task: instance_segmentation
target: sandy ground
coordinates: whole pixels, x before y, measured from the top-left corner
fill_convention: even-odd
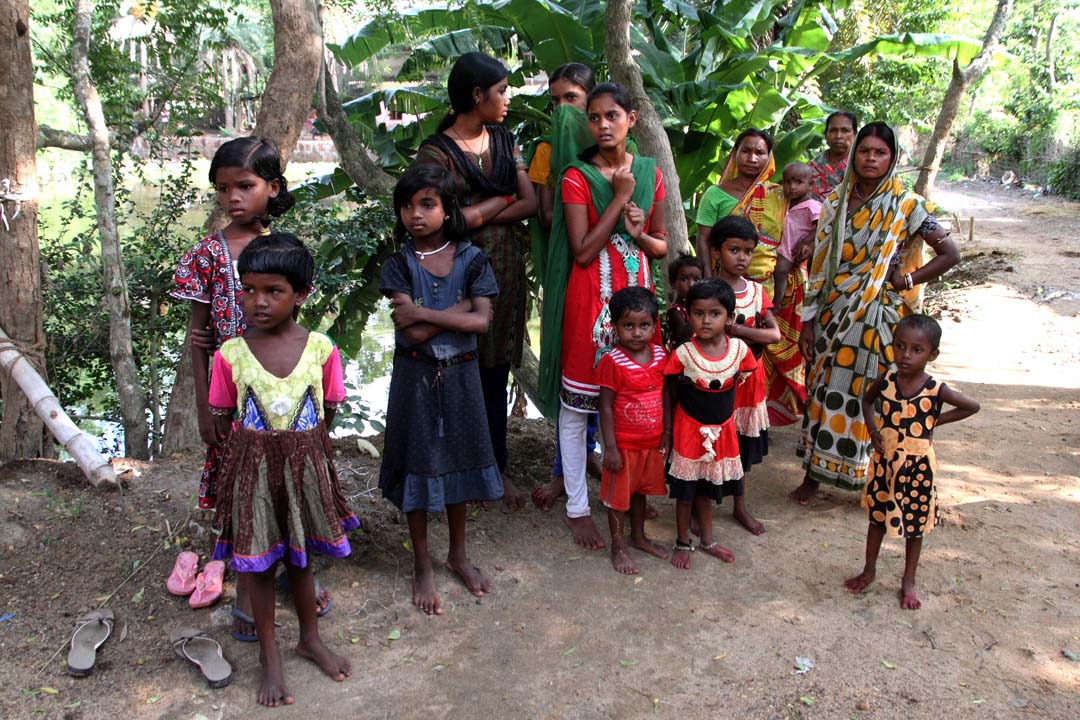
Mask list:
[[[443,617],[426,618],[409,603],[410,556],[404,527],[386,503],[372,499],[378,464],[343,441],[339,460],[345,489],[375,529],[354,535],[352,558],[325,566],[318,575],[334,595],[334,609],[322,623],[323,632],[352,662],[355,674],[340,686],[288,651],[285,668],[297,703],[289,709],[263,710],[254,704],[258,675],[257,649],[227,636],[227,606],[194,612],[164,591],[164,581],[178,548],[208,549],[207,519],[190,512],[198,462],[194,455],[135,469],[123,494],[88,491],[71,468],[43,462],[0,467],[0,617],[0,677],[0,717],[149,718],[321,717],[326,718],[497,717],[939,718],[1080,717],[1080,436],[1080,206],[981,183],[942,186],[936,200],[961,218],[965,265],[934,299],[945,329],[942,354],[932,371],[982,401],[981,414],[937,433],[944,523],[926,540],[919,576],[923,610],[900,611],[896,595],[902,568],[903,544],[886,541],[875,585],[864,596],[851,596],[840,583],[860,568],[866,521],[853,495],[824,491],[804,510],[784,500],[801,475],[793,454],[794,428],[775,429],[771,456],[749,476],[748,501],[768,530],[756,538],[736,526],[725,507],[716,515],[719,538],[737,554],[731,566],[696,553],[690,573],[639,555],[640,577],[614,574],[605,553],[576,549],[556,512],[474,510],[468,539],[474,560],[493,576],[494,592],[478,601],[441,568],[436,576],[448,610]],[[175,660],[166,637],[180,623],[205,627],[221,641],[237,675],[229,688],[209,691],[190,666]],[[105,601],[119,620],[89,679],[66,676],[62,646],[76,618]],[[512,427],[513,480],[528,487],[547,479],[552,435],[544,423],[516,421]],[[663,499],[649,532],[668,543],[674,536],[673,506]],[[282,596],[280,638],[285,647],[296,641],[296,618]],[[434,524],[433,546],[445,550],[446,527]],[[796,675],[795,657],[810,658],[813,669]],[[967,241],[967,218],[974,216],[974,241]]]

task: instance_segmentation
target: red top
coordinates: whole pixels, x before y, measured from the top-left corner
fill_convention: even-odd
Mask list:
[[[610,269],[607,291],[612,294],[631,285],[654,288],[648,259],[632,240],[626,240],[627,247],[636,259],[636,277],[629,277],[624,259],[612,242],[606,243],[599,256],[586,265],[572,263],[567,286],[563,324],[561,404],[577,409],[595,411],[598,388],[595,369],[599,361],[599,355],[611,346],[604,334],[611,332],[610,323],[602,323],[600,317],[607,301],[602,297],[605,283],[601,273],[602,263]],[[593,206],[590,188],[584,175],[575,168],[569,168],[561,180],[561,192],[564,205],[585,205],[588,212],[588,226],[593,228],[599,219]],[[644,226],[650,228],[652,209],[665,198],[663,175],[656,168],[653,202]],[[660,328],[658,323],[653,343],[661,344]]]
[[[617,347],[603,356],[597,368],[597,378],[599,386],[614,391],[614,430],[617,447],[631,449],[654,449],[658,447],[663,428],[663,372],[666,360],[666,353],[660,345],[651,344],[652,357],[647,365],[639,363]]]

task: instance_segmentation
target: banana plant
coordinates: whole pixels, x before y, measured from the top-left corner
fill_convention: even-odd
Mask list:
[[[640,0],[635,8],[631,39],[647,91],[666,128],[686,200],[716,178],[735,135],[747,127],[765,128],[775,134],[777,167],[805,155],[820,138],[825,115],[832,110],[822,99],[816,78],[830,65],[880,54],[916,60],[928,56],[956,58],[963,64],[980,49],[977,40],[938,34],[885,35],[851,48],[831,48],[837,17],[850,10],[850,1],[739,0],[691,3],[687,0]],[[424,136],[431,133],[448,106],[444,86],[423,79],[425,73],[448,67],[459,54],[479,49],[507,60],[512,69],[510,80],[514,87],[569,60],[589,64],[603,77],[604,4],[595,0],[467,0],[450,5],[394,13],[369,22],[340,44],[329,46],[339,61],[351,67],[393,51],[408,55],[397,75],[399,88],[365,94],[346,105],[352,123],[386,168],[393,170],[406,165]],[[541,96],[521,91],[513,97],[508,122],[520,139],[544,134],[546,100]],[[418,118],[390,127],[375,120],[382,106]]]

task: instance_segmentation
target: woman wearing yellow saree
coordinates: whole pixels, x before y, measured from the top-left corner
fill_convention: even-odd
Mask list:
[[[865,387],[893,363],[892,338],[894,326],[901,316],[921,309],[921,286],[936,279],[959,261],[958,250],[931,214],[933,207],[919,196],[905,190],[896,174],[897,144],[891,128],[877,121],[859,131],[843,182],[828,197],[823,207],[810,272],[810,282],[803,310],[799,349],[811,363],[807,378],[807,398],[798,450],[806,473],[803,483],[788,496],[795,502],[805,506],[822,482],[852,491],[862,491],[871,443],[861,416],[860,399]],[[923,265],[924,242],[936,255]]]
[[[716,221],[727,215],[742,215],[751,221],[758,230],[759,240],[746,273],[747,277],[763,285],[774,304],[774,316],[781,333],[781,340],[766,347],[761,359],[764,367],[770,426],[790,425],[800,419],[806,396],[803,360],[798,350],[804,283],[801,267],[796,266],[790,271],[782,298],[774,298],[773,274],[787,207],[781,185],[769,181],[775,172],[775,163],[772,152],[773,139],[767,132],[752,128],[739,133],[718,184],[706,190],[700,201],[697,216],[697,254],[704,259],[710,257],[709,234]],[[711,277],[718,272],[707,262],[705,276]]]

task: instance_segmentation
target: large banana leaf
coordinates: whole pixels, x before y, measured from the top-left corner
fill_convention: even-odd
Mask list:
[[[981,43],[973,39],[954,35],[931,33],[901,33],[890,35],[880,36],[870,41],[832,55],[832,61],[845,62],[870,54],[896,56],[941,57],[956,61],[962,65],[968,64],[981,49]]]
[[[734,136],[745,127],[760,127],[775,133],[777,161],[785,163],[802,155],[820,139],[822,119],[831,109],[821,103],[816,77],[830,65],[872,55],[918,58],[931,56],[954,58],[966,63],[980,48],[976,40],[948,35],[907,33],[884,36],[839,52],[827,52],[837,28],[834,14],[847,6],[847,0],[739,0],[698,5],[690,0],[637,0],[630,38],[648,93],[668,133],[684,193],[689,196],[715,176]],[[467,0],[454,6],[411,11],[368,23],[333,51],[345,64],[357,65],[392,45],[408,47],[409,58],[402,67],[402,77],[416,77],[420,70],[449,65],[460,53],[480,48],[513,59],[511,84],[521,86],[527,78],[572,60],[591,64],[602,78],[604,4],[596,0]],[[445,89],[419,86],[361,97],[347,105],[351,120],[388,168],[401,167],[442,116],[445,106]],[[545,132],[547,102],[545,97],[517,94],[512,100],[508,122],[524,142]],[[380,100],[389,107],[421,118],[389,127],[375,126]],[[766,32],[773,43],[762,51],[754,50]]]

